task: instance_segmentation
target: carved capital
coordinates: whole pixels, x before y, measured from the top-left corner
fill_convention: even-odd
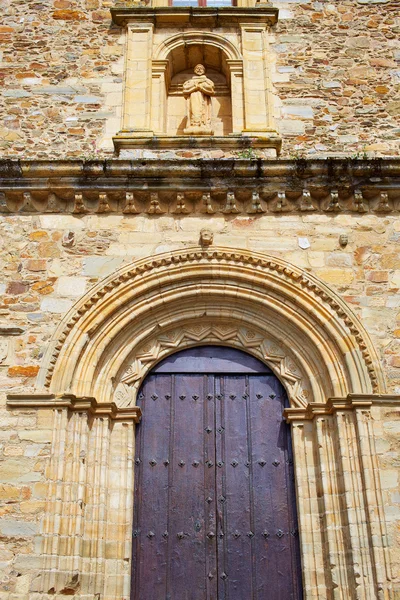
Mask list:
[[[334,414],[339,411],[354,411],[358,409],[369,409],[374,405],[394,404],[400,406],[400,395],[380,394],[350,394],[344,398],[329,398],[326,403],[311,403],[304,407],[293,407],[284,409],[284,417],[288,423],[292,423],[302,421],[311,421],[317,416]]]

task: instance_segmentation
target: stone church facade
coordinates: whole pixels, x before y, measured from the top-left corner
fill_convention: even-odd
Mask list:
[[[68,595],[78,600],[186,600],[173,594],[145,598],[135,586],[132,569],[135,510],[135,473],[141,468],[134,436],[147,418],[140,399],[141,388],[158,365],[180,351],[209,346],[239,350],[263,362],[283,386],[287,399],[281,423],[289,423],[293,448],[301,587],[295,600],[395,600],[400,598],[400,497],[399,493],[400,429],[400,124],[400,15],[398,0],[285,0],[254,4],[253,0],[230,2],[112,2],[104,0],[0,0],[3,22],[0,26],[0,190],[2,279],[0,283],[0,600],[60,600]],[[248,596],[218,592],[218,598],[249,600]],[[187,600],[199,599],[188,582]],[[258,532],[249,531],[250,544],[256,543]],[[294,533],[278,530],[274,539]],[[250,597],[267,600],[267,591]],[[293,563],[281,566],[290,575]]]

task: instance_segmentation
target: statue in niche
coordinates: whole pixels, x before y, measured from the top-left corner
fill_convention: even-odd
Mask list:
[[[187,113],[188,125],[184,130],[184,134],[195,135],[213,135],[211,123],[212,112],[211,107],[211,97],[215,93],[213,81],[206,77],[205,73],[206,69],[202,64],[197,64],[194,69],[195,75],[189,80],[184,83],[183,88],[183,94],[187,100]]]

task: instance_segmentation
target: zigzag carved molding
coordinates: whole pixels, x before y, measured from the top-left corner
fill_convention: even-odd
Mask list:
[[[245,327],[239,328],[234,325],[227,325],[211,322],[177,328],[152,338],[139,348],[134,359],[122,377],[115,393],[115,403],[122,408],[133,406],[136,401],[136,393],[141,382],[150,369],[162,359],[175,350],[180,350],[200,343],[230,345],[249,352],[268,364],[278,377],[286,386],[292,407],[304,408],[308,405],[309,391],[305,388],[304,377],[300,368],[296,363],[293,357],[274,340],[265,339],[262,335]]]

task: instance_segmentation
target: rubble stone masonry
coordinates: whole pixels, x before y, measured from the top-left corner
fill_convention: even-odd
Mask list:
[[[272,117],[282,140],[281,158],[265,161],[256,147],[247,151],[212,148],[135,149],[125,157],[115,155],[113,137],[122,128],[126,30],[111,22],[112,0],[0,0],[0,600],[125,600],[129,598],[131,516],[133,500],[131,474],[134,451],[134,423],[139,413],[118,416],[119,408],[84,395],[79,399],[65,389],[53,391],[38,383],[46,354],[69,343],[68,332],[54,342],[55,329],[70,316],[79,331],[82,315],[115,288],[90,291],[114,273],[122,287],[131,275],[117,270],[140,259],[154,260],[169,252],[171,272],[179,262],[174,251],[203,252],[200,231],[211,246],[270,256],[279,263],[273,276],[265,275],[267,302],[281,283],[288,295],[277,296],[278,309],[298,303],[298,322],[304,317],[307,293],[314,303],[309,322],[316,323],[321,336],[310,351],[310,365],[333,334],[326,362],[331,368],[334,355],[361,366],[354,377],[370,385],[368,368],[375,359],[386,383],[351,395],[351,378],[331,384],[350,388],[348,398],[325,398],[327,410],[317,402],[311,417],[306,405],[287,409],[293,426],[298,490],[311,489],[310,497],[298,495],[306,600],[400,600],[400,222],[399,218],[400,96],[400,0],[281,0],[270,4],[280,9],[279,20],[268,33],[268,62],[272,87]],[[70,355],[76,357],[99,324],[96,314]],[[302,276],[317,277],[325,291],[313,296],[314,288],[295,288]],[[210,262],[217,292],[230,282],[228,273]],[[355,314],[371,340],[377,359],[372,356],[349,316]],[[157,264],[148,289],[160,277],[176,303],[177,290],[168,288],[168,265],[160,275]],[[245,308],[263,275],[254,266],[254,281],[247,287]],[[201,288],[202,265],[192,264],[193,282]],[[162,316],[168,334],[179,310]],[[325,371],[309,368],[311,381],[323,380]],[[117,313],[121,296],[117,294],[106,306]],[[141,311],[147,303],[135,273]],[[283,259],[296,271],[288,284]],[[303,410],[304,422],[298,427],[296,410]],[[250,271],[250,258],[243,268],[243,279]],[[160,304],[170,302],[163,287]],[[108,344],[105,333],[98,354]],[[341,468],[331,469],[333,455]],[[88,535],[81,537],[85,521]],[[85,307],[78,303],[87,294]]]
[[[271,3],[280,9],[279,20],[270,33],[269,55],[274,96],[275,125],[284,139],[282,156],[398,156],[400,135],[400,50],[399,43],[400,21],[398,0],[343,0],[338,1],[284,0]],[[114,152],[112,137],[121,129],[125,38],[125,30],[112,24],[109,9],[115,3],[105,0],[12,0],[0,0],[0,151],[3,156],[33,158],[78,157],[85,158],[108,156]],[[201,152],[177,151],[178,156],[192,158]],[[221,156],[221,151],[215,149],[204,156]],[[164,156],[175,156],[173,152],[165,151]]]

